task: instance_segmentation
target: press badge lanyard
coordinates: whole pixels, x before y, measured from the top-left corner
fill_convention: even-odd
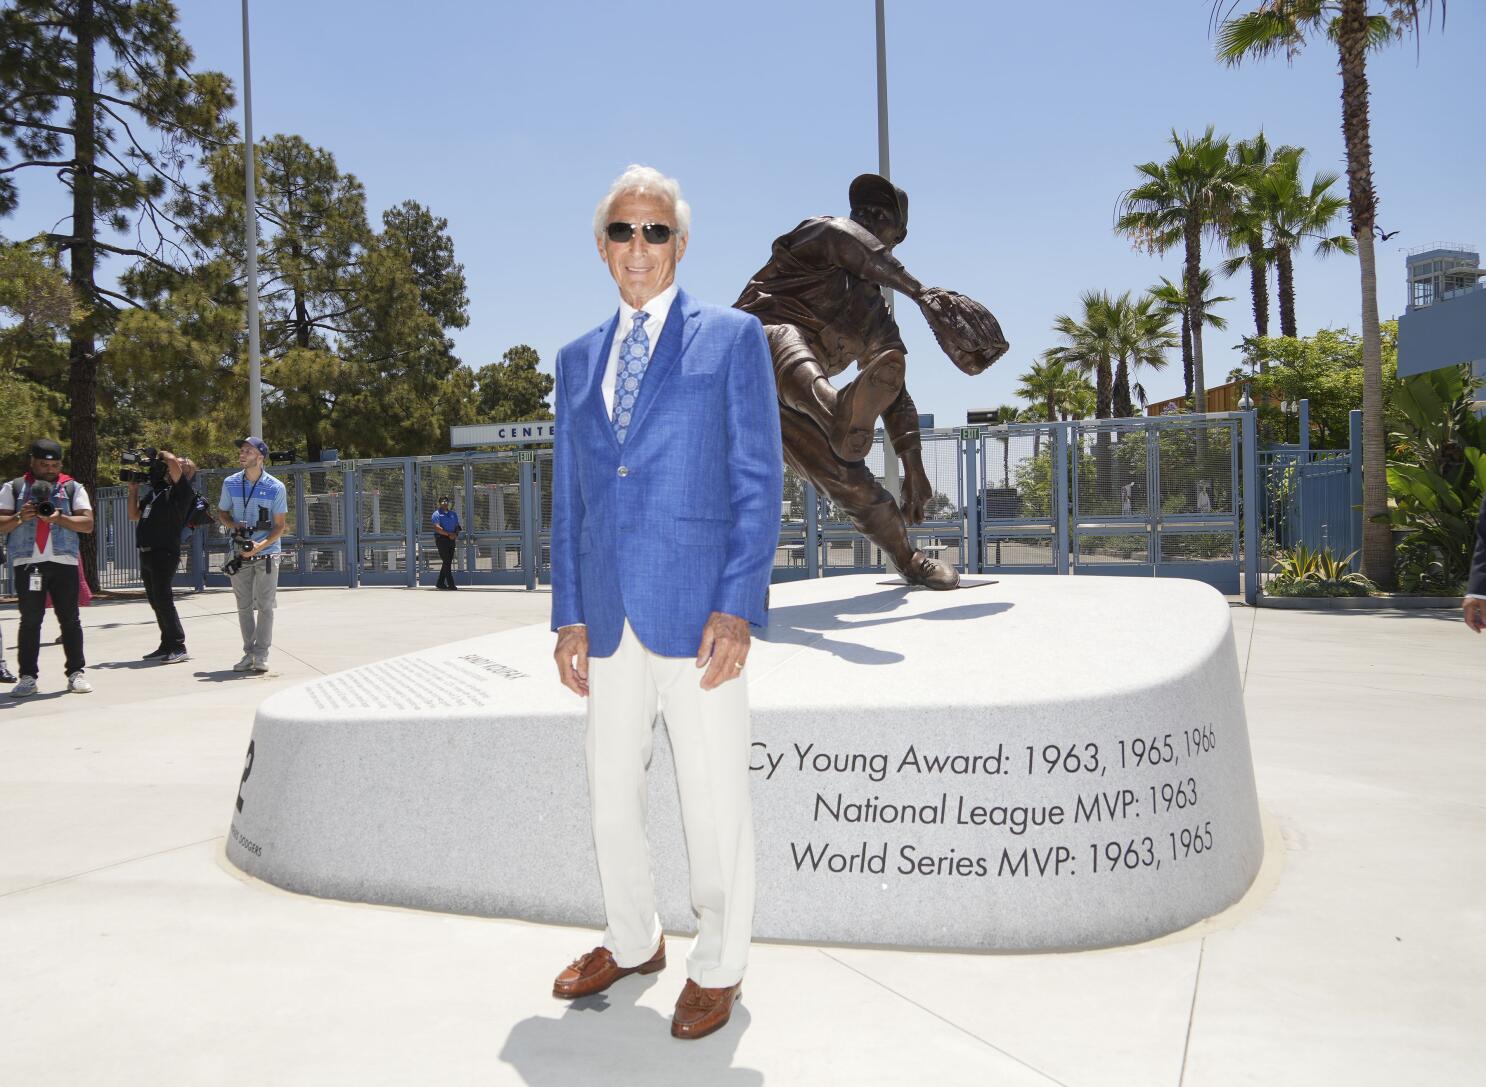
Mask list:
[[[254,482],[250,490],[247,486],[247,482],[245,474],[242,480],[243,504],[243,512],[242,521],[248,524],[248,506],[255,496],[257,488],[262,479],[261,474],[258,480]]]
[[[29,590],[33,592],[38,592],[42,590],[43,584],[42,575],[37,563],[32,563],[29,578]],[[63,488],[59,487],[54,490],[60,492]],[[70,511],[71,505],[69,501],[68,506]]]

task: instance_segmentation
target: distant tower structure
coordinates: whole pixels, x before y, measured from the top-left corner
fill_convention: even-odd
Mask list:
[[[1467,293],[1483,289],[1479,252],[1465,245],[1433,243],[1409,251],[1406,257],[1408,288],[1406,312],[1412,312]]]
[[[1478,250],[1471,246],[1438,242],[1412,249],[1405,255],[1408,286],[1406,311],[1398,320],[1398,376],[1409,376],[1449,365],[1469,362],[1475,375],[1486,383],[1486,281]],[[1486,400],[1477,399],[1479,409],[1486,410]]]

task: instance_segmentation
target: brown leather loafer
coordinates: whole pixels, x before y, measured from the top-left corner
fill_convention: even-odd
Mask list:
[[[662,937],[655,953],[649,960],[635,967],[619,967],[608,948],[599,946],[581,956],[558,975],[554,982],[553,996],[564,999],[574,999],[602,992],[619,979],[632,974],[651,974],[662,970],[666,964],[664,938]]]
[[[689,978],[676,1004],[671,1029],[672,1037],[684,1039],[693,1039],[705,1036],[723,1027],[729,1020],[733,1006],[741,997],[741,984],[719,988],[704,988]]]

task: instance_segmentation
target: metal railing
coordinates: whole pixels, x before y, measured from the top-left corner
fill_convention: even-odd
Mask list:
[[[1196,577],[1231,593],[1257,591],[1259,504],[1243,498],[1258,493],[1253,414],[1242,412],[924,430],[923,460],[931,491],[926,520],[909,531],[915,545],[968,574],[997,571]],[[292,465],[271,471],[287,484],[289,512],[280,579],[285,586],[419,585],[432,583],[439,563],[430,518],[440,496],[449,496],[464,528],[455,553],[455,571],[462,583],[535,586],[550,580],[551,447],[531,447],[495,452]],[[773,567],[776,582],[889,569],[881,549],[859,534],[842,511],[786,467],[780,539]],[[123,488],[109,488],[97,495],[100,578],[106,588],[139,587],[138,561]],[[230,542],[205,528],[190,534],[177,584],[199,588],[228,583],[219,570]],[[203,470],[197,486],[215,507],[227,469]],[[866,462],[880,480],[888,451],[880,434]]]

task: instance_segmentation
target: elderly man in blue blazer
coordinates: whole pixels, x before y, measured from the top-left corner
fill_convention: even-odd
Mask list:
[[[690,211],[675,180],[637,165],[623,172],[597,207],[594,226],[598,249],[619,289],[618,311],[558,352],[552,508],[552,628],[559,633],[555,654],[561,682],[587,700],[586,752],[594,837],[607,923],[603,942],[557,976],[553,994],[568,999],[600,992],[625,975],[663,970],[666,953],[654,897],[645,826],[646,776],[654,718],[663,709],[674,758],[698,929],[670,1031],[678,1038],[702,1037],[726,1023],[741,989],[754,911],[754,858],[748,772],[750,742],[746,671],[751,624],[762,626],[779,532],[783,468],[777,397],[769,348],[758,319],[731,308],[702,304],[678,288],[674,274],[688,242]]]

